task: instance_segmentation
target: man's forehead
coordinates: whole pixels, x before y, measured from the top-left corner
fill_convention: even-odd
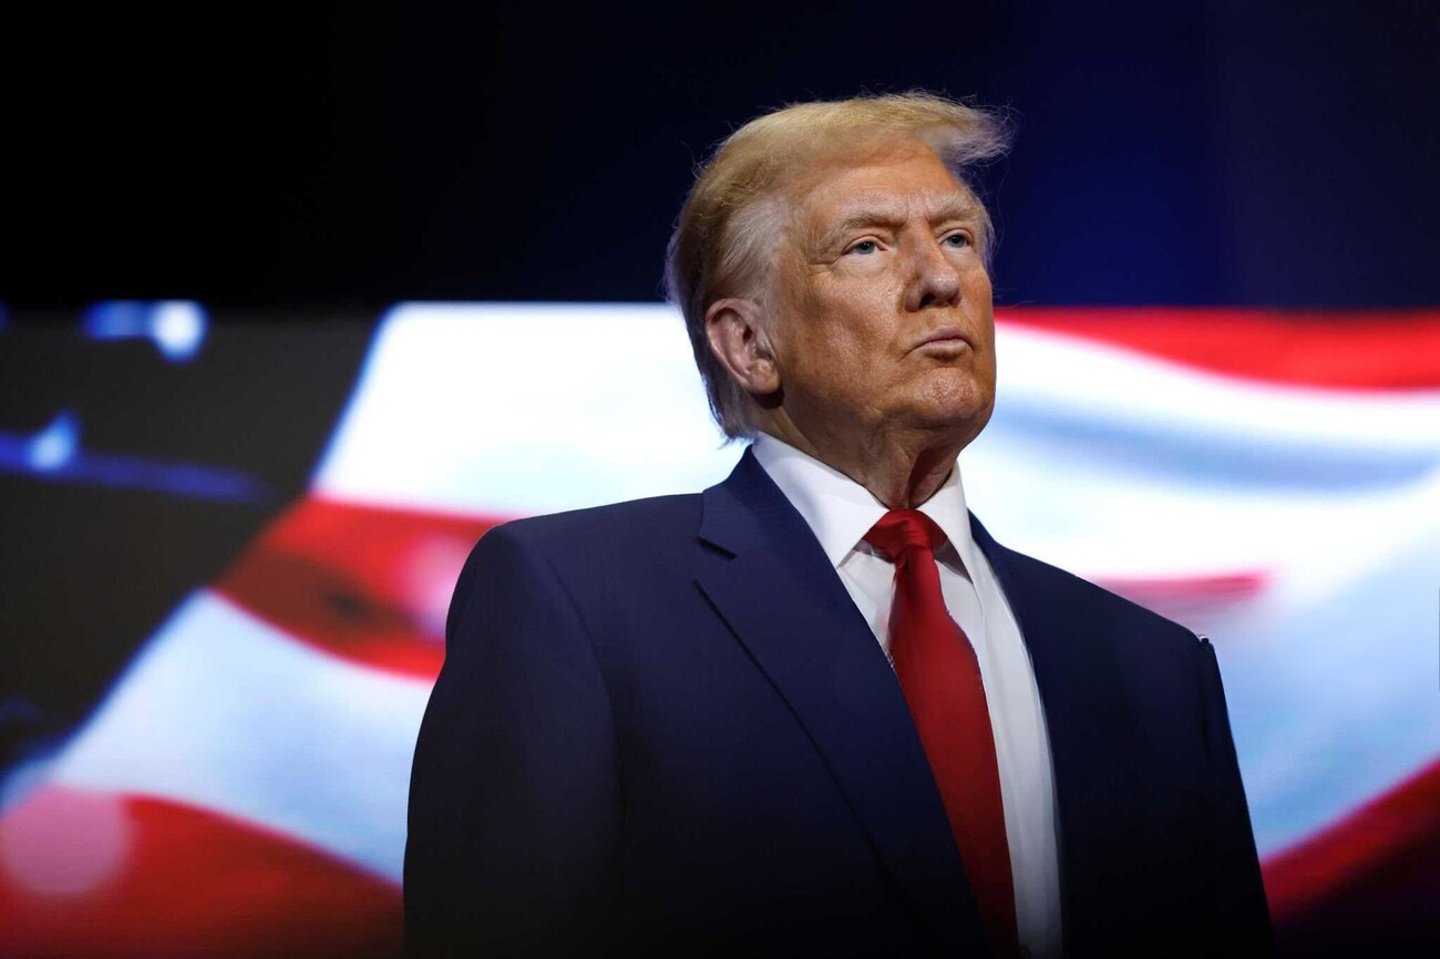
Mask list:
[[[970,194],[958,186],[949,191],[914,194],[876,192],[852,195],[838,200],[824,211],[831,222],[861,222],[865,221],[886,222],[905,220],[917,215],[923,215],[932,220],[957,220],[970,219],[979,215],[980,207]]]

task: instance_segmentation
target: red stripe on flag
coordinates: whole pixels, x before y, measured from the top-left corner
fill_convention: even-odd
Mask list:
[[[434,679],[443,658],[444,622],[450,596],[465,558],[480,535],[500,520],[492,518],[349,504],[317,498],[304,499],[271,523],[214,586],[225,597],[304,642],[345,658],[379,668]]]
[[[1000,321],[1117,345],[1222,374],[1317,387],[1356,389],[1440,389],[1440,310],[1315,312],[1204,308],[1026,308],[1002,309]]]
[[[1096,580],[1100,585],[1144,605],[1148,599],[1163,599],[1173,601],[1212,602],[1228,602],[1252,598],[1262,590],[1268,578],[1263,572],[1244,572],[1167,578],[1113,577],[1101,577]]]
[[[1270,578],[1264,571],[1248,571],[1235,573],[1162,578],[1112,577],[1093,577],[1097,584],[1161,615],[1203,632],[1215,618],[1241,604],[1257,598],[1269,584]]]
[[[1388,948],[1421,944],[1440,946],[1440,929],[1435,926],[1435,904],[1440,901],[1440,765],[1439,761],[1301,844],[1269,858],[1264,865],[1265,885],[1280,942],[1301,955],[1313,947],[1333,955],[1355,947],[1357,954],[1381,954]]]
[[[291,839],[245,822],[164,800],[45,787],[0,817],[0,954],[17,959],[44,956],[220,956],[389,957],[399,955],[402,934],[400,888],[353,869]]]

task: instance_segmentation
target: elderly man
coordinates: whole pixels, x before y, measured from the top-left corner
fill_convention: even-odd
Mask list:
[[[995,384],[988,213],[962,175],[967,164],[1002,152],[1002,129],[988,113],[936,97],[916,94],[797,105],[752,121],[723,143],[694,184],[671,244],[668,274],[718,421],[730,437],[754,439],[728,480],[706,491],[516,522],[487,533],[463,571],[451,608],[446,662],[427,712],[415,757],[405,878],[407,937],[414,954],[1107,955],[1137,949],[1158,955],[1250,954],[1268,943],[1266,906],[1212,647],[1186,630],[1058,570],[999,546],[968,513],[956,457],[989,420]]]

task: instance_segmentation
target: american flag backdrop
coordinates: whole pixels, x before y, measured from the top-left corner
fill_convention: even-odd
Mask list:
[[[0,957],[212,955],[396,956],[400,949],[400,885],[410,753],[442,649],[448,595],[469,548],[486,529],[509,518],[705,487],[723,478],[740,453],[713,428],[678,316],[661,305],[399,305],[379,320],[301,495],[286,498],[214,575],[207,570],[132,647],[63,733],[15,756],[0,787]],[[1279,940],[1289,950],[1440,943],[1440,531],[1440,311],[1316,314],[1217,309],[1085,308],[998,311],[999,394],[993,422],[961,459],[968,501],[1000,542],[1091,578],[1214,639]],[[17,482],[83,491],[124,482],[164,495],[248,496],[245,476],[93,446],[81,415],[58,410],[40,429],[0,432],[0,465]],[[86,319],[90,335],[134,335],[179,363],[208,349],[203,311],[171,305]],[[115,568],[117,583],[145,577],[145,569]],[[77,657],[99,637],[69,635]]]

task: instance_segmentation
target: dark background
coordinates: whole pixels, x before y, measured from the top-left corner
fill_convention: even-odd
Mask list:
[[[1056,304],[1204,303],[1311,307],[1406,306],[1440,303],[1435,222],[1440,214],[1440,6],[1428,0],[1368,2],[944,2],[555,4],[530,1],[444,7],[295,4],[279,12],[209,6],[152,16],[126,6],[13,17],[4,35],[3,256],[0,297],[14,309],[123,297],[196,297],[213,307],[318,304],[371,308],[408,298],[640,301],[658,298],[661,252],[696,160],[733,127],[766,108],[794,100],[923,87],[1011,108],[1020,134],[1013,156],[985,176],[1002,239],[995,270],[998,302]]]

